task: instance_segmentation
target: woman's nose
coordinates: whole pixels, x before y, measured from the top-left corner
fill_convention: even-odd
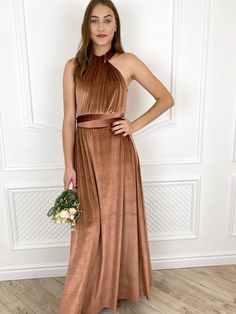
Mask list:
[[[99,30],[104,30],[104,26],[102,22],[98,24],[100,25],[98,26]]]

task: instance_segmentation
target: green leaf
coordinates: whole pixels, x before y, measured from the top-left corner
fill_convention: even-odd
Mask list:
[[[53,206],[52,209],[51,207],[47,214],[49,216],[51,216],[53,213],[55,209]]]

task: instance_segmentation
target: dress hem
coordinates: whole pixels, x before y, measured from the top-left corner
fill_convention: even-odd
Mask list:
[[[151,298],[151,294],[147,295],[145,294],[141,294],[140,296],[136,298],[128,297],[125,298],[124,296],[120,297],[119,295],[118,299],[121,300],[130,301],[135,304],[137,304],[139,303],[141,298],[144,297],[146,297],[147,300],[150,300]],[[118,307],[116,306],[114,306],[114,307],[110,305],[98,306],[95,308],[95,312],[96,314],[100,314],[105,308],[108,309],[115,311],[117,311],[120,306],[122,306],[122,304]]]

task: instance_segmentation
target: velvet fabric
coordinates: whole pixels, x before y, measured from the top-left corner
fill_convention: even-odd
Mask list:
[[[82,83],[77,84],[75,89],[77,126],[75,134],[74,159],[80,205],[83,210],[80,218],[77,222],[77,231],[71,231],[70,248],[70,255],[63,293],[60,301],[59,314],[98,314],[105,306],[116,311],[118,299],[128,299],[135,303],[139,302],[141,296],[146,296],[147,300],[151,299],[152,274],[148,240],[145,209],[139,158],[132,135],[112,134],[111,129],[111,122],[124,119],[128,89],[125,79],[119,70],[108,61],[116,52],[112,49],[100,57],[94,54]]]

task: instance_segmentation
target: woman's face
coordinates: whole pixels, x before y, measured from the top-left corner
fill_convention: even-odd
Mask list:
[[[116,23],[115,16],[113,10],[108,7],[108,6],[100,4],[97,4],[93,9],[91,13],[90,21],[91,39],[94,43],[95,45],[99,45],[100,46],[109,44],[112,40],[114,35],[114,33],[116,30]],[[103,37],[101,37],[97,36],[100,35],[107,35]]]

